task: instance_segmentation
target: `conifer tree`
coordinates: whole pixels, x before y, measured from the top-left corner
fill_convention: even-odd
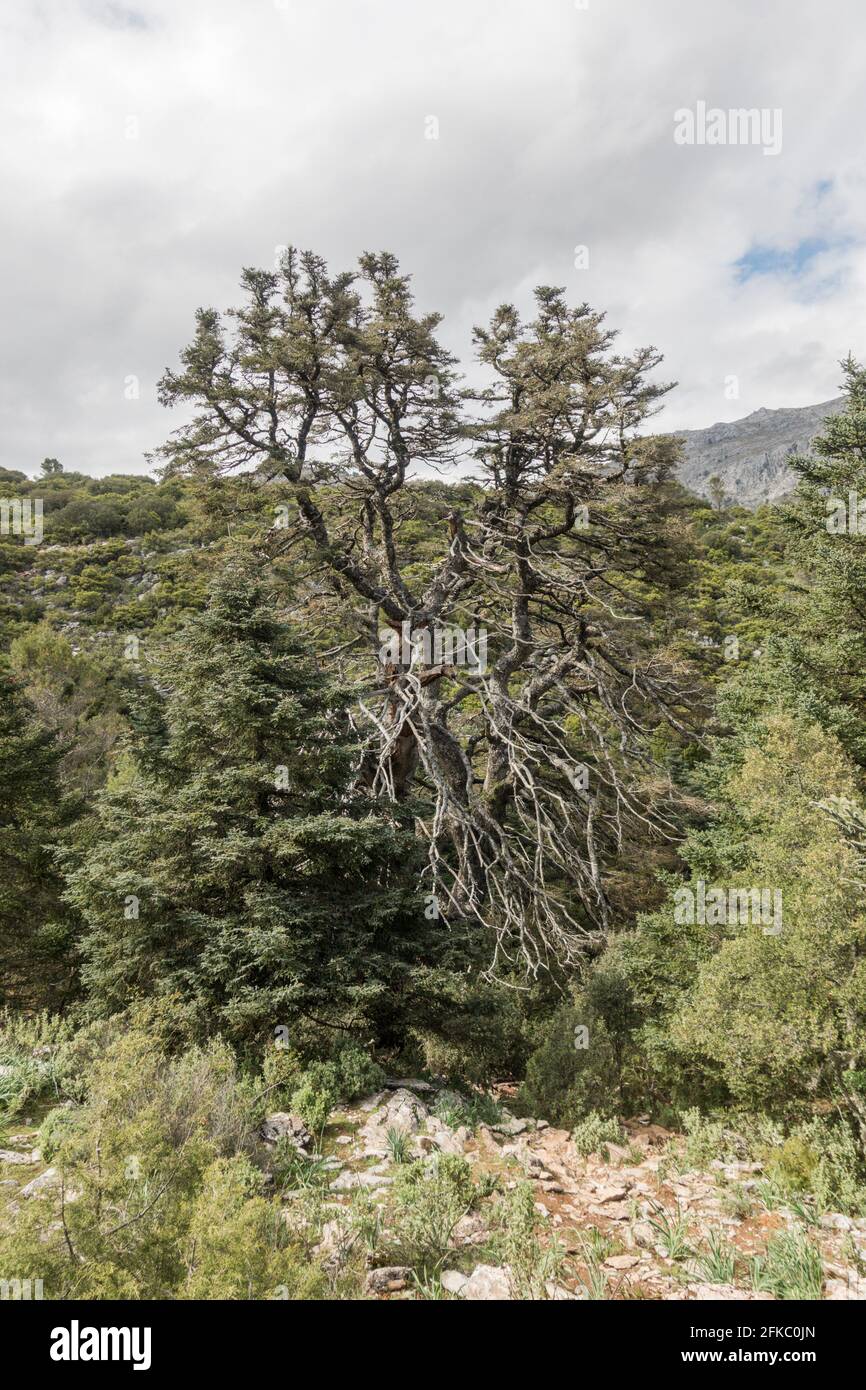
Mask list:
[[[70,876],[70,897],[87,921],[84,974],[98,1012],[125,1008],[133,995],[176,993],[191,1004],[202,1033],[218,1028],[240,1041],[311,1022],[366,1037],[391,1038],[424,965],[424,938],[437,929],[416,892],[415,839],[394,814],[385,816],[354,790],[357,758],[354,736],[346,714],[347,696],[324,677],[299,638],[276,616],[274,596],[240,563],[232,563],[213,586],[207,610],[193,620],[155,663],[150,717],[134,725],[128,758],[97,804],[98,827],[89,849]]]
[[[58,767],[63,751],[54,732],[39,725],[33,710],[8,672],[0,670],[0,1003],[23,1008],[54,1006],[65,1001],[74,986],[73,921],[59,898],[61,886],[52,851],[73,808],[63,797],[58,778]]]

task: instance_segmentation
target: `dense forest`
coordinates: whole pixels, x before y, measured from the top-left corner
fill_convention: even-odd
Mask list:
[[[409,279],[389,254],[363,256],[356,273],[333,274],[317,255],[287,252],[277,272],[244,271],[239,307],[199,312],[191,342],[160,383],[161,400],[184,418],[142,473],[90,477],[45,458],[38,477],[3,469],[0,566],[0,1277],[41,1281],[48,1299],[455,1297],[480,1269],[507,1274],[511,1297],[668,1297],[699,1282],[769,1297],[824,1297],[866,1275],[866,549],[855,498],[866,495],[866,370],[843,362],[846,410],[828,421],[786,502],[751,510],[693,496],[676,481],[677,439],[657,432],[652,418],[668,391],[654,348],[623,355],[602,315],[542,286],[529,319],[503,304],[476,333],[472,360],[460,365],[441,344],[439,316],[416,308]],[[701,1223],[688,1187],[699,1173],[712,1217]]]

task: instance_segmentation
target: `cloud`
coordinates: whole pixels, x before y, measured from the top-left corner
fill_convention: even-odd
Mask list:
[[[554,283],[606,310],[625,347],[652,341],[666,354],[665,375],[680,380],[659,423],[670,428],[697,426],[766,406],[812,403],[837,394],[839,359],[850,349],[866,357],[866,207],[861,163],[863,32],[856,0],[768,0],[757,16],[750,0],[700,7],[688,0],[548,0],[438,0],[435,5],[407,5],[404,0],[203,0],[49,4],[6,8],[0,41],[3,114],[0,312],[6,329],[0,351],[0,464],[33,471],[44,454],[94,473],[146,468],[144,457],[178,421],[156,404],[156,380],[190,336],[196,307],[234,303],[241,266],[273,264],[275,248],[290,241],[322,251],[336,268],[352,264],[360,250],[389,247],[414,274],[419,305],[444,311],[448,347],[468,357],[472,326],[506,298],[529,309],[533,284]],[[702,101],[711,107],[783,110],[784,144],[777,158],[748,146],[679,146],[674,141],[674,113]],[[575,247],[588,247],[588,268],[577,268]],[[126,399],[129,376],[140,381],[139,399]],[[725,389],[731,375],[740,383],[736,400]],[[428,139],[430,115],[438,119],[438,139]]]

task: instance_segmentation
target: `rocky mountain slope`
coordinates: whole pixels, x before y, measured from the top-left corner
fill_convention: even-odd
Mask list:
[[[708,479],[715,473],[721,478],[730,499],[744,506],[756,506],[763,502],[778,500],[792,489],[796,480],[789,466],[791,456],[808,452],[811,442],[820,431],[826,416],[841,411],[845,398],[800,408],[760,409],[741,419],[714,424],[704,429],[678,432],[685,440],[684,461],[677,476],[692,491],[703,496],[708,495]]]
[[[717,1156],[712,1157],[704,1139],[677,1134],[642,1114],[616,1126],[616,1140],[606,1137],[597,1121],[586,1121],[572,1133],[538,1119],[517,1117],[503,1104],[514,1088],[502,1085],[498,1102],[487,1096],[483,1121],[473,1101],[436,1080],[387,1077],[383,1090],[333,1111],[316,1137],[299,1116],[281,1111],[268,1114],[261,1127],[258,1152],[263,1184],[281,1197],[281,1219],[289,1232],[326,1271],[334,1297],[383,1299],[726,1300],[866,1299],[866,1221],[829,1208],[807,1190],[783,1191],[765,1162],[743,1157],[745,1141],[733,1130],[709,1126]],[[35,1115],[0,1123],[0,1207],[13,1212],[57,1194],[64,1175],[41,1151],[43,1135]],[[81,1200],[74,1186],[65,1186],[66,1206]]]

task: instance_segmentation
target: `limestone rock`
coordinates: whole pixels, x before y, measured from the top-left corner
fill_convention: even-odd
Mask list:
[[[303,1153],[309,1150],[312,1144],[312,1138],[303,1121],[299,1116],[284,1112],[276,1112],[266,1117],[261,1127],[261,1136],[266,1144],[273,1145],[281,1138],[286,1138],[294,1148]]]

